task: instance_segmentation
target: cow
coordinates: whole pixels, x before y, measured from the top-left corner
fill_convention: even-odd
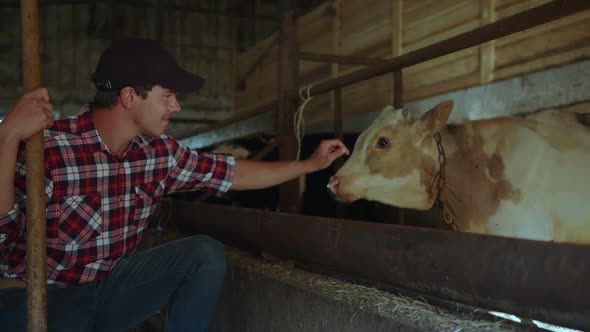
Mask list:
[[[446,124],[454,106],[452,100],[442,102],[420,117],[414,118],[405,110],[387,106],[381,114],[357,139],[351,156],[330,180],[328,186],[329,190],[340,199],[350,202],[360,199],[372,200],[403,208],[426,210],[439,203],[447,222],[456,230],[477,233],[548,241],[590,244],[590,178],[587,167],[590,163],[590,128],[587,116],[590,109],[588,103],[574,113],[551,109],[522,115],[470,121],[459,124]]]

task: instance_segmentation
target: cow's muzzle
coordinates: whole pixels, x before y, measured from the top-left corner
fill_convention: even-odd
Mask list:
[[[327,185],[327,188],[333,199],[340,202],[351,202],[357,200],[351,195],[345,195],[341,192],[340,187],[341,182],[340,178],[336,176],[332,176],[329,181]]]

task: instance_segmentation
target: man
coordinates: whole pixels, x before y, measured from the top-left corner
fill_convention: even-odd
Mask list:
[[[127,39],[114,45],[102,54],[92,79],[97,89],[96,97],[77,117],[53,122],[48,93],[45,89],[37,89],[22,96],[0,125],[0,157],[3,163],[0,173],[0,273],[6,278],[25,278],[25,166],[22,142],[36,132],[45,128],[45,159],[47,212],[47,245],[48,321],[50,330],[77,331],[122,331],[134,326],[169,303],[166,331],[202,331],[207,329],[221,288],[226,267],[222,244],[206,236],[194,236],[166,244],[145,252],[132,254],[161,195],[176,192],[198,190],[219,195],[229,190],[257,189],[276,185],[299,176],[328,167],[334,159],[350,152],[339,140],[323,141],[309,159],[302,161],[258,162],[245,160],[235,161],[230,155],[195,153],[163,133],[172,114],[181,110],[174,92],[194,92],[204,84],[203,79],[180,68],[170,54],[153,40]],[[11,331],[25,330],[25,288],[0,288],[0,330]]]

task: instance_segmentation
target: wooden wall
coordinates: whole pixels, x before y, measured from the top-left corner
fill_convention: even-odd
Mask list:
[[[184,105],[188,114],[189,110],[202,111],[225,111],[226,115],[230,114],[233,89],[234,34],[230,15],[210,15],[206,12],[228,12],[232,3],[228,0],[219,1],[199,0],[170,0],[146,1],[146,5],[137,5],[137,1],[89,1],[85,0],[75,1],[39,0],[42,84],[48,88],[53,101],[62,116],[77,113],[81,105],[89,101],[94,95],[94,88],[89,79],[103,50],[110,45],[113,40],[129,36],[159,39],[170,50],[182,66],[207,78],[207,83],[198,96],[186,97]],[[0,0],[0,117],[22,92],[22,61],[20,15],[19,2],[14,0]],[[193,122],[189,127],[196,127]],[[159,8],[154,7],[159,2]]]
[[[300,50],[311,52],[386,58],[412,51],[548,2],[548,0],[336,0],[321,6],[298,20],[298,39]],[[409,101],[524,74],[590,57],[590,10],[545,25],[404,69],[404,100]],[[343,89],[344,114],[372,111],[392,103],[392,75],[384,75]],[[236,91],[235,105],[238,112],[270,99],[276,98],[277,76],[277,45],[246,81],[246,89]],[[332,74],[344,73],[361,68],[350,66],[332,66],[320,63],[300,62],[300,79],[303,86],[328,77]],[[306,123],[317,123],[331,118],[329,93],[315,98],[307,106],[305,112]],[[238,76],[246,71],[268,44],[264,42],[240,55],[237,61]]]

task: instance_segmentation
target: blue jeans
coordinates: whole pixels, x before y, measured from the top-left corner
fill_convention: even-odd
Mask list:
[[[135,326],[169,304],[165,331],[206,331],[212,317],[223,283],[226,267],[223,244],[206,236],[196,235],[162,245],[147,251],[134,254],[119,261],[112,274],[107,280],[76,285],[65,288],[49,286],[47,303],[48,311],[48,331],[122,331]],[[22,288],[0,289],[0,331],[26,331],[26,290]]]

